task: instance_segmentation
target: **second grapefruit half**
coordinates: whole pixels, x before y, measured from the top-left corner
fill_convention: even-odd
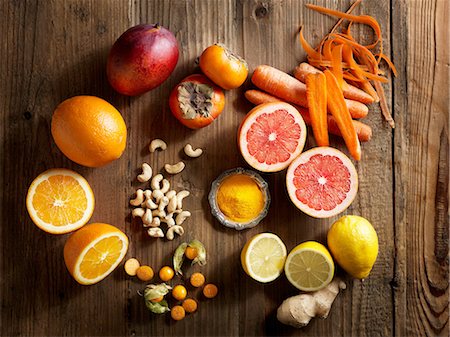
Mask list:
[[[358,186],[358,178],[356,170],[350,159],[344,154],[338,150],[330,147],[317,147],[303,153],[292,162],[287,171],[286,177],[287,189],[291,200],[301,211],[313,217],[320,218],[327,218],[340,213],[346,209],[352,202],[357,194]]]
[[[289,104],[282,102],[260,104],[250,111],[242,122],[238,132],[238,142],[241,153],[248,164],[259,171],[268,172],[276,172],[284,169],[302,152],[306,139],[306,126],[303,119],[298,110]]]

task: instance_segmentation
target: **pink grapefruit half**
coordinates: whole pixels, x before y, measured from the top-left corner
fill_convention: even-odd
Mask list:
[[[290,198],[297,208],[309,215],[316,218],[327,218],[338,214],[347,209],[354,199],[357,193],[358,187],[358,176],[355,167],[349,158],[344,154],[338,150],[330,147],[317,147],[303,153],[292,162],[287,170],[286,179],[287,188]]]
[[[284,169],[302,152],[306,139],[306,126],[304,121],[298,110],[289,104],[282,102],[275,102],[258,105],[250,111],[242,122],[238,132],[238,142],[241,153],[248,164],[259,171],[268,172],[276,172]]]

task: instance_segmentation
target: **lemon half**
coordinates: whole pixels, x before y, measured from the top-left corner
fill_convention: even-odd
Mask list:
[[[335,268],[333,260],[327,249],[320,243],[313,241],[308,241],[296,246],[289,254],[286,260],[285,269],[285,273],[290,283],[300,290],[305,291],[315,291],[324,287],[330,283],[333,277]]]
[[[264,283],[270,282],[279,277],[282,272],[286,258],[287,252],[285,245],[279,237],[271,233],[262,233],[253,237],[246,243],[241,252],[241,261],[243,269],[249,276],[258,281]]]

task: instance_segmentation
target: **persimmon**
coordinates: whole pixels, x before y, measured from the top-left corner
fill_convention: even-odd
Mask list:
[[[246,80],[248,73],[248,66],[245,60],[234,54],[224,46],[220,44],[214,44],[205,49],[201,55],[199,61],[199,65],[204,74],[219,86],[226,90],[237,88],[241,86]]]
[[[169,100],[169,106],[174,116],[184,125],[192,129],[198,129],[206,126],[210,124],[220,115],[224,108],[225,104],[225,97],[222,89],[216,85],[205,76],[201,74],[193,74],[182,80],[172,91]]]

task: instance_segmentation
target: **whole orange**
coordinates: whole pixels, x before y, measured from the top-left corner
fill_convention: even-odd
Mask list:
[[[52,135],[58,148],[70,159],[79,164],[90,167],[98,167],[103,166],[120,157],[125,149],[127,133],[125,122],[117,109],[105,100],[94,96],[75,96],[64,101],[58,105],[53,114],[51,128]]]

